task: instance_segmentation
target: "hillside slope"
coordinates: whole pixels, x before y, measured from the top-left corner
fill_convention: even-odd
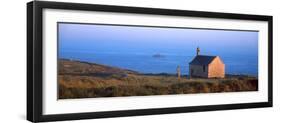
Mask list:
[[[164,74],[142,74],[134,71],[113,67],[91,63],[61,59],[59,62],[59,74],[58,78],[59,84],[59,99],[89,98],[98,97],[108,97],[131,96],[160,95],[175,94],[205,93],[231,92],[248,91],[258,91],[258,81],[256,77],[240,76],[230,76],[230,74],[227,78],[219,79],[211,79],[197,78],[189,79],[186,77],[182,77],[179,81],[176,75]]]

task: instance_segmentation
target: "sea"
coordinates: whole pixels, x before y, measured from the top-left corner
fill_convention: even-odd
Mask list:
[[[195,56],[195,53],[183,54],[178,53],[174,52],[160,52],[162,53],[156,52],[155,53],[149,52],[136,52],[138,53],[130,52],[123,53],[115,52],[94,52],[86,51],[88,52],[66,51],[61,51],[59,54],[59,58],[69,59],[88,62],[94,63],[131,70],[147,74],[161,74],[159,73],[175,74],[178,66],[180,67],[181,73],[183,75],[188,75],[189,69],[189,64]],[[224,61],[226,74],[239,75],[243,75],[258,76],[258,56],[240,55],[232,55],[220,53],[219,57]]]

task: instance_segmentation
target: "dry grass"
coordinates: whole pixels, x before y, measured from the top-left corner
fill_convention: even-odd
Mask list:
[[[64,60],[60,60],[59,87],[59,99],[82,98],[105,97],[132,96],[158,95],[177,94],[206,93],[230,92],[249,91],[257,91],[258,85],[258,81],[256,77],[236,76],[229,77],[222,79],[188,79],[183,77],[179,82],[176,76],[168,75],[170,76],[160,75],[143,75],[136,72],[127,70],[94,64],[85,63],[74,61]]]

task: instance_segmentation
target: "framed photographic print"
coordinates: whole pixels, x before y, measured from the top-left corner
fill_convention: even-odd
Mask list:
[[[84,119],[129,116],[192,112],[249,108],[272,107],[272,16],[193,11],[117,6],[54,2],[36,1],[27,4],[27,112],[27,120],[35,122]]]

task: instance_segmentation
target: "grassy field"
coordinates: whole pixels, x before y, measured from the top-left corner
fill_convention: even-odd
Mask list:
[[[256,77],[252,77],[241,75],[227,75],[226,78],[220,79],[209,79],[197,78],[189,79],[183,75],[179,81],[176,75],[166,74],[142,74],[134,71],[113,67],[91,63],[77,61],[73,61],[65,59],[59,59],[59,74],[58,78],[59,82],[59,99],[87,98],[100,97],[108,97],[131,96],[160,95],[175,94],[207,93],[229,92],[250,91],[257,91],[258,87],[258,81]]]

